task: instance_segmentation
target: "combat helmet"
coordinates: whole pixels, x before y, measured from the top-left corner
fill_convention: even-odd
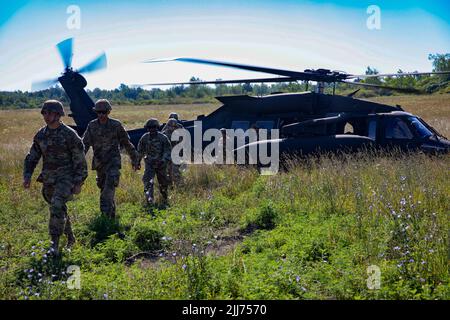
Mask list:
[[[171,112],[169,115],[169,119],[173,119],[178,120],[178,114],[175,112]]]
[[[95,111],[111,111],[112,109],[112,107],[110,103],[107,99],[100,99],[96,101],[95,106],[93,109]]]
[[[178,124],[177,120],[174,118],[170,118],[167,122],[167,126],[172,127],[176,127]]]
[[[54,112],[60,115],[60,116],[64,116],[65,114],[62,103],[57,100],[46,100],[43,104],[41,110],[41,114],[45,111],[50,112]]]
[[[146,123],[144,127],[145,128],[147,129],[152,128],[159,128],[160,125],[158,120],[154,118],[150,118]]]

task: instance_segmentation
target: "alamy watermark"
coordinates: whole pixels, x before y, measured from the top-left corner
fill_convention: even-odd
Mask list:
[[[214,128],[208,129],[203,132],[201,121],[194,121],[193,138],[190,131],[183,129],[176,129],[172,134],[171,141],[182,141],[173,147],[171,155],[173,164],[191,163],[198,164],[232,164],[245,165],[247,164],[260,166],[262,174],[267,175],[277,174],[279,167],[279,129],[257,129],[251,128],[246,130],[240,129],[231,129],[221,130]]]
[[[69,5],[66,10],[66,13],[70,15],[67,19],[66,21],[66,25],[69,30],[77,29],[78,31],[81,27],[81,10],[79,6],[75,5]]]
[[[380,268],[376,265],[371,265],[367,267],[367,276],[368,274],[367,283],[367,288],[371,290],[376,290],[380,289],[381,285],[381,272]]]
[[[71,275],[67,280],[67,288],[70,289],[81,289],[81,274],[80,267],[76,265],[69,265],[67,269],[67,274],[71,274]]]
[[[367,9],[366,11],[369,16],[366,21],[366,25],[369,30],[380,30],[381,28],[381,10],[379,6],[375,5],[370,5]]]

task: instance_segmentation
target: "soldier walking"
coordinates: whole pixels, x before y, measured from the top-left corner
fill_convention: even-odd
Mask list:
[[[173,141],[171,140],[172,134],[176,129],[180,129],[184,127],[183,126],[177,122],[178,121],[174,118],[169,118],[169,119],[162,132],[165,136],[166,135],[170,142],[172,148],[179,143],[181,142],[179,141]],[[174,161],[169,161],[167,171],[168,169],[168,173],[169,183],[173,184],[181,182],[182,177],[181,175],[180,168],[180,164],[176,164],[172,162]]]
[[[60,118],[65,115],[62,104],[56,100],[46,100],[43,105],[41,111],[46,125],[39,130],[34,137],[32,146],[24,161],[23,182],[24,189],[30,188],[32,174],[41,157],[43,158],[42,171],[36,181],[43,183],[42,193],[45,200],[49,205],[50,216],[49,225],[49,231],[55,256],[59,255],[59,241],[63,232],[67,237],[67,246],[71,247],[76,241],[71,226],[71,222],[67,212],[67,201],[72,200],[74,195],[81,193],[81,187],[87,177],[87,165],[82,141],[75,131],[61,122]]]
[[[161,130],[161,132],[165,131],[167,129],[167,125],[170,120],[171,119],[175,119],[177,124],[178,124],[180,128],[183,128],[182,122],[179,119],[179,117],[177,113],[175,112],[171,112],[168,117],[168,121],[163,127]]]
[[[97,114],[98,118],[90,122],[84,134],[83,139],[85,154],[92,145],[93,153],[92,169],[97,171],[97,186],[101,189],[100,200],[100,209],[103,214],[111,218],[115,218],[116,211],[115,200],[115,190],[119,183],[120,176],[121,162],[120,148],[122,147],[126,150],[132,161],[132,166],[134,170],[139,170],[138,154],[130,141],[129,136],[120,121],[108,117],[112,108],[108,100],[104,99],[100,99],[95,104],[94,110]]]
[[[167,165],[171,160],[171,145],[168,138],[165,135],[158,131],[159,123],[157,119],[151,118],[146,122],[145,127],[148,131],[141,138],[138,144],[139,162],[140,164],[140,159],[144,158],[145,166],[145,171],[143,177],[144,191],[147,204],[151,206],[154,204],[154,178],[156,173],[161,194],[163,199],[164,205],[166,205],[168,196],[167,191],[169,183],[167,176]]]

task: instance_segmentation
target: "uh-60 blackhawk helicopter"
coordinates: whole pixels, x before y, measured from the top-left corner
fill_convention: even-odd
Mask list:
[[[299,72],[225,62],[192,58],[177,58],[173,59],[156,59],[145,61],[147,63],[177,61],[220,66],[274,74],[280,77],[253,79],[225,80],[150,84],[159,85],[249,83],[307,81],[316,81],[316,92],[288,93],[278,93],[260,97],[256,97],[245,95],[216,97],[223,105],[207,116],[199,116],[204,131],[210,128],[226,128],[247,130],[252,126],[269,130],[279,129],[281,134],[280,138],[253,142],[248,145],[238,146],[237,151],[255,144],[259,146],[270,145],[276,142],[279,147],[280,157],[296,154],[307,154],[326,151],[355,151],[367,147],[386,149],[394,148],[404,151],[421,151],[427,153],[445,153],[450,151],[450,141],[439,133],[419,117],[404,111],[399,105],[391,106],[353,98],[354,92],[347,96],[334,95],[335,84],[339,83],[409,92],[420,92],[410,88],[401,88],[347,81],[351,79],[388,76],[399,76],[433,74],[449,74],[450,72],[432,72],[365,75],[353,75],[337,71],[322,69]],[[324,83],[333,83],[333,94],[324,94]],[[189,128],[193,125],[194,121],[185,121],[184,125]]]
[[[412,92],[417,90],[406,88],[398,88],[380,85],[347,81],[351,79],[374,77],[432,74],[446,74],[450,72],[433,72],[366,75],[355,75],[323,69],[307,70],[300,72],[193,58],[177,58],[172,59],[144,61],[148,63],[170,61],[177,61],[206,64],[274,74],[279,77],[256,79],[224,80],[175,83],[156,83],[139,86],[160,85],[246,83],[309,81],[317,82],[316,92],[288,93],[278,93],[260,97],[244,95],[216,97],[223,105],[208,115],[200,115],[194,120],[180,120],[185,129],[189,132],[194,145],[194,132],[200,128],[200,135],[209,129],[218,129],[222,128],[247,130],[252,127],[269,130],[268,138],[262,141],[256,141],[246,145],[237,146],[236,151],[254,144],[268,147],[276,143],[281,157],[297,154],[308,154],[320,151],[358,150],[364,147],[373,146],[379,148],[398,148],[402,150],[413,150],[428,153],[444,153],[450,151],[450,141],[439,133],[419,117],[406,112],[399,106],[392,106],[353,98],[353,94],[343,96],[323,93],[324,83],[347,83],[353,85]],[[54,80],[37,83],[34,88],[42,88],[59,81],[70,99],[71,116],[76,124],[75,128],[80,135],[84,133],[88,123],[97,117],[93,110],[94,103],[83,88],[88,84],[80,73],[93,71],[106,67],[106,56],[103,54],[81,69],[74,71],[71,66],[72,50],[72,38],[61,42],[57,46],[65,66],[62,76]],[[146,130],[142,128],[128,131],[132,142],[135,146]],[[272,140],[270,131],[279,128],[280,136]],[[203,149],[210,142],[202,142]]]

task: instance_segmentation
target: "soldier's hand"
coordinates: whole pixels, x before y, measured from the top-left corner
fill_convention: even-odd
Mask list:
[[[30,188],[31,183],[31,179],[24,179],[23,182],[23,187],[26,189]]]
[[[75,184],[72,190],[72,193],[76,195],[79,194],[80,194],[82,185],[80,184]]]

